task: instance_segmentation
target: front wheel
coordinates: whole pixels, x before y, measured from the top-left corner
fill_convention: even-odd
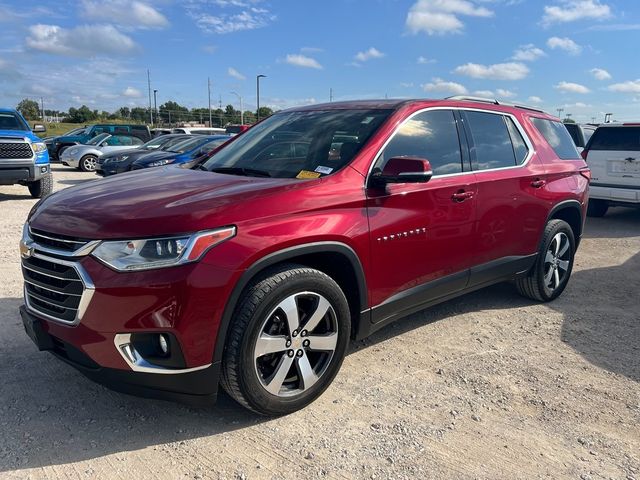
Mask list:
[[[250,284],[239,301],[225,346],[222,369],[222,386],[234,399],[247,408],[263,415],[283,415],[301,409],[319,397],[330,384],[339,370],[345,355],[350,334],[350,312],[344,293],[332,278],[317,270],[297,265],[286,265],[267,273]]]
[[[98,158],[94,155],[86,155],[81,158],[79,163],[80,169],[84,172],[94,172],[97,167]]]
[[[33,198],[43,198],[51,194],[53,190],[53,181],[51,173],[46,173],[40,180],[32,182],[28,184],[28,188],[30,193]]]
[[[557,298],[564,290],[569,280],[574,262],[575,248],[575,240],[571,227],[563,220],[554,219],[548,222],[545,228],[539,252],[534,266],[527,275],[516,279],[516,286],[520,294],[537,301],[546,302]]]

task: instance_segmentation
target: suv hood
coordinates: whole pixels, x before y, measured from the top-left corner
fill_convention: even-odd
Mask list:
[[[27,138],[33,141],[40,141],[38,137],[37,137],[30,131],[10,130],[6,130],[0,129],[0,137],[7,137],[21,139]]]
[[[255,216],[255,208],[250,207],[256,200],[294,188],[300,188],[306,183],[293,179],[274,179],[226,175],[196,170],[189,170],[173,167],[162,167],[117,175],[110,178],[93,181],[55,193],[39,203],[30,216],[29,221],[32,228],[51,233],[86,239],[142,238],[168,234],[189,233],[237,223],[248,216]]]

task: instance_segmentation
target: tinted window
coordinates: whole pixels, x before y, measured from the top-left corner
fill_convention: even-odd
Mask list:
[[[514,152],[516,157],[516,164],[522,164],[525,160],[528,154],[529,150],[520,132],[511,118],[505,116],[505,120],[508,128],[512,143]]]
[[[597,129],[593,135],[589,150],[612,150],[635,151],[640,151],[640,127],[603,127]]]
[[[28,126],[23,122],[19,116],[12,113],[6,112],[0,112],[0,129],[5,130],[10,130],[25,131],[29,130]]]
[[[514,150],[508,130],[503,116],[489,113],[466,111],[465,114],[472,138],[471,145],[472,160],[474,169],[482,170],[509,167],[516,165]]]
[[[393,157],[412,156],[429,160],[434,175],[458,173],[462,171],[461,151],[455,119],[452,111],[444,110],[435,110],[417,114],[399,127],[392,139],[385,148],[376,166],[382,169],[388,160]],[[342,144],[341,151],[345,148]]]
[[[582,141],[580,133],[580,127],[576,124],[564,124],[571,137],[574,142],[575,145],[579,147],[585,147],[582,143]]]
[[[585,141],[585,144],[588,143],[595,130],[594,128],[583,128],[583,132]]]
[[[564,125],[561,122],[548,120],[539,118],[531,117],[531,121],[553,149],[560,159],[577,159],[581,158],[572,139]]]

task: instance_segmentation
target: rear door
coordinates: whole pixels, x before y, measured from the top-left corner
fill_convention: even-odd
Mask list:
[[[625,188],[631,190],[640,188],[640,126],[603,126],[596,130],[588,146],[587,162],[592,172],[592,186],[605,188],[612,187]],[[616,192],[612,190],[610,199],[616,199]],[[635,200],[635,198],[618,198],[622,200]]]
[[[469,286],[479,285],[526,269],[531,255],[535,252],[540,230],[546,219],[547,210],[538,195],[536,185],[544,186],[546,176],[544,166],[535,155],[530,141],[515,117],[501,112],[461,110],[469,143],[472,165],[478,188],[477,217],[474,229],[474,255]]]
[[[412,156],[429,160],[434,174],[428,183],[389,184],[384,188],[367,188],[367,212],[370,228],[372,274],[369,283],[371,303],[375,306],[372,319],[376,323],[399,317],[431,301],[466,287],[473,246],[473,226],[476,208],[476,185],[468,161],[468,150],[459,135],[458,123],[452,110],[435,109],[416,113],[398,127],[376,159],[373,169],[382,168],[391,157]]]

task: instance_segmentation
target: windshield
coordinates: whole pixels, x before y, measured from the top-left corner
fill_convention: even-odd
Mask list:
[[[200,145],[206,143],[207,137],[198,136],[197,137],[184,140],[175,144],[166,150],[168,151],[181,154],[187,152],[196,148]]]
[[[85,127],[81,127],[79,128],[75,128],[65,133],[63,136],[68,136],[81,135],[85,133],[86,133],[87,128]]]
[[[96,136],[86,143],[88,145],[98,145],[103,141],[110,137],[112,135],[105,133],[103,133]]]
[[[0,130],[5,130],[26,131],[30,130],[29,126],[20,118],[20,116],[10,112],[0,112]]]
[[[186,135],[179,135],[169,139],[165,144],[164,143],[160,149],[160,150],[167,151],[172,151],[173,147],[178,144],[183,142],[188,139],[191,140],[190,136]]]
[[[172,139],[170,138],[162,137],[158,137],[151,140],[146,143],[141,147],[140,148],[144,150],[155,150],[160,148],[166,144]]]
[[[303,111],[275,114],[249,130],[218,152],[201,167],[206,170],[245,175],[257,175],[281,178],[297,178],[304,179],[315,178],[333,173],[348,164],[376,130],[390,114],[391,110],[329,110],[325,111]]]

